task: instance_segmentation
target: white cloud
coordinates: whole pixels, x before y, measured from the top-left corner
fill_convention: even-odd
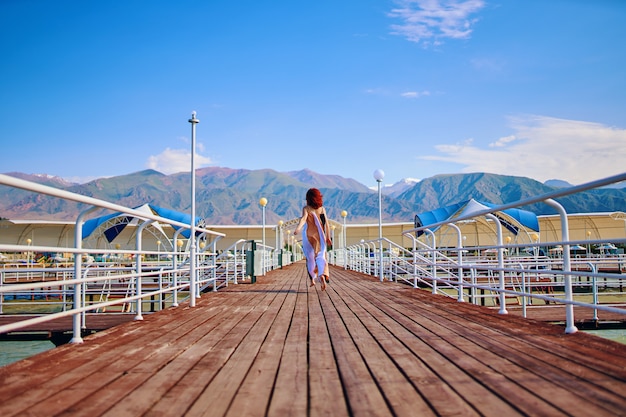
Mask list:
[[[465,39],[469,37],[472,31],[472,25],[477,21],[469,16],[483,8],[486,3],[482,0],[396,0],[399,7],[394,9],[389,13],[390,17],[399,18],[403,23],[391,26],[392,33],[403,36],[410,41],[427,45],[438,45],[442,43],[442,39]]]
[[[508,136],[500,138],[496,141],[489,144],[489,147],[503,147],[517,139],[515,136],[511,135],[512,136]]]
[[[379,88],[370,88],[365,90],[366,95],[367,94],[376,95],[380,95],[385,96],[390,94],[390,92],[384,88],[383,88],[377,87]]]
[[[488,150],[474,145],[474,141],[470,140],[460,144],[442,144],[435,147],[442,155],[435,155],[419,157],[421,159],[454,163],[462,165],[461,172],[487,172],[499,174],[529,177],[543,182],[549,179],[561,179],[576,185],[622,173],[626,166],[626,129],[621,129],[597,123],[569,120],[540,116],[522,116],[510,118],[511,127],[515,130],[514,135],[503,137],[488,145]]]
[[[409,91],[411,92],[406,92],[401,94],[402,97],[409,98],[417,98],[430,95],[430,93],[429,91],[425,91],[419,92]]]
[[[191,152],[187,149],[174,149],[166,148],[164,151],[157,155],[153,155],[149,157],[146,165],[148,168],[156,170],[165,174],[171,174],[179,172],[191,172]],[[212,162],[210,158],[200,155],[196,151],[195,166],[197,168],[208,165]],[[201,151],[204,149],[202,145],[198,145],[197,148]]]

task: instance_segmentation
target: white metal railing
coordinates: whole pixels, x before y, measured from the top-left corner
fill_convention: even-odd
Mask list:
[[[72,247],[54,247],[23,245],[0,245],[0,253],[10,254],[16,262],[0,264],[0,313],[6,313],[26,296],[30,305],[49,314],[0,327],[2,333],[60,317],[74,316],[73,343],[80,343],[85,313],[117,310],[134,313],[137,319],[142,319],[142,312],[178,305],[179,299],[240,281],[249,276],[248,254],[252,249],[251,241],[238,241],[225,251],[218,253],[215,243],[225,235],[194,226],[194,231],[214,239],[205,247],[196,247],[192,259],[190,250],[165,252],[142,250],[141,233],[137,233],[135,248],[130,250],[84,249],[79,239],[83,218],[91,211],[87,210],[78,217],[76,225],[76,244]],[[518,256],[523,245],[504,244],[500,234],[496,245],[472,248],[464,247],[461,238],[455,247],[439,248],[434,243],[428,244],[414,237],[418,230],[434,234],[430,228],[441,226],[457,227],[453,223],[469,219],[459,217],[453,221],[405,231],[404,236],[412,241],[411,247],[406,248],[385,238],[366,241],[329,252],[329,262],[383,279],[406,283],[416,288],[426,288],[433,292],[473,303],[497,306],[505,315],[508,299],[519,299],[525,316],[526,308],[537,307],[536,303],[553,303],[591,308],[596,318],[604,311],[625,314],[623,306],[626,263],[624,256],[571,258],[568,248],[572,245],[590,245],[607,243],[599,240],[571,241],[566,234],[561,241],[541,242],[540,246],[562,246],[564,255],[558,259],[537,256]],[[6,185],[136,216],[146,224],[156,221],[189,230],[192,226],[104,201],[1,175],[0,184]],[[544,201],[558,207],[555,198],[626,180],[626,173],[602,180],[478,212],[473,216],[488,216],[494,212]],[[288,251],[256,244],[255,248],[261,260],[261,274],[303,258],[302,249],[296,244]],[[69,253],[72,259],[68,262],[57,262],[47,265],[37,264],[31,255],[36,252]],[[566,332],[575,332],[572,310],[566,310]],[[626,239],[613,239],[611,243],[624,244]],[[485,250],[493,252],[494,256],[483,256]]]
[[[0,253],[13,254],[12,258],[24,258],[25,262],[3,264],[0,270],[0,313],[5,313],[16,306],[23,297],[30,297],[32,301],[37,300],[39,310],[48,314],[0,326],[0,333],[10,332],[24,327],[68,316],[73,316],[73,343],[82,343],[81,330],[85,327],[84,313],[107,310],[114,306],[135,313],[136,320],[141,320],[144,307],[154,309],[156,300],[160,309],[167,305],[177,306],[179,294],[188,297],[210,284],[217,290],[219,283],[217,273],[220,267],[215,243],[225,235],[191,224],[187,224],[105,201],[26,181],[0,174],[0,184],[71,201],[86,204],[90,207],[79,215],[75,227],[75,243],[73,247],[59,247],[0,244]],[[135,248],[131,250],[91,249],[82,248],[82,227],[85,217],[96,208],[102,208],[131,215],[143,221],[136,231]],[[177,227],[178,231],[189,230],[212,239],[206,249],[194,251],[195,247],[182,252],[147,251],[142,249],[142,228],[155,221]],[[58,264],[46,265],[35,262],[31,254],[40,252],[61,253],[71,254],[72,260],[63,265]],[[93,262],[95,254],[114,262]],[[226,267],[222,281],[227,283],[230,279]]]
[[[569,239],[567,213],[555,199],[561,197],[604,186],[626,180],[626,173],[619,175],[488,209],[463,217],[405,231],[402,235],[412,241],[412,249],[407,249],[384,238],[361,242],[336,252],[332,259],[341,259],[347,268],[389,280],[407,283],[415,287],[431,288],[432,292],[456,298],[461,302],[465,301],[498,307],[501,314],[507,314],[507,300],[515,299],[522,307],[522,314],[526,316],[528,307],[539,308],[538,303],[565,305],[566,334],[578,331],[574,323],[573,306],[591,308],[597,321],[599,312],[626,314],[626,256],[622,254],[608,257],[585,257],[571,258],[569,248],[574,245],[598,245],[610,243],[604,240],[573,241]],[[504,244],[498,218],[491,213],[533,204],[540,202],[548,204],[559,212],[562,226],[562,239],[558,241],[534,243],[533,247],[559,247],[563,249],[562,256],[557,259],[536,254],[532,256],[519,256],[520,251],[530,244]],[[464,221],[483,215],[496,223],[497,245],[468,248],[463,246],[460,230],[455,223]],[[460,234],[456,247],[436,248],[433,229],[442,226],[455,227]],[[431,246],[415,237],[417,231],[422,231],[433,237]],[[612,244],[626,244],[626,238],[610,240]],[[489,251],[493,256],[486,256],[484,251]],[[384,277],[379,277],[381,269]]]

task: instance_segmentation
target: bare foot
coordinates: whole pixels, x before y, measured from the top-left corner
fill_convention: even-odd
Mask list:
[[[311,287],[315,286],[315,283],[313,279],[310,280],[310,285]]]
[[[321,282],[321,287],[322,291],[325,291],[326,289],[326,283],[324,279],[322,279]]]

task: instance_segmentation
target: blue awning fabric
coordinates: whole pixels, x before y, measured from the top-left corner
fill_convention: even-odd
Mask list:
[[[96,230],[101,229],[100,233],[104,234],[105,237],[110,244],[124,229],[129,224],[138,224],[140,220],[146,220],[124,213],[119,212],[88,220],[83,224],[82,239],[90,237]],[[188,214],[148,204],[144,204],[133,209],[148,213],[172,220],[182,223],[189,224],[192,217]],[[179,234],[187,238],[190,236],[190,230],[186,229]],[[203,224],[203,219],[196,217],[195,224],[197,226]],[[181,227],[172,225],[176,231]],[[154,226],[161,228],[155,221]]]
[[[415,215],[415,228],[434,224],[459,217],[469,215],[484,210],[495,207],[494,204],[479,202],[473,199],[419,214]],[[503,227],[517,235],[521,227],[534,231],[539,232],[539,222],[536,214],[529,211],[513,208],[493,213],[500,221]],[[422,235],[424,231],[416,231],[418,237]]]

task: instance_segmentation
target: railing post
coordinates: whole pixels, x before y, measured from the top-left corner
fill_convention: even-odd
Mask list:
[[[470,267],[470,277],[472,286],[471,289],[471,295],[472,293],[471,299],[473,304],[477,305],[479,304],[477,299],[476,284],[476,272],[475,265]]]
[[[521,271],[522,283],[522,293],[524,294],[522,297],[522,315],[525,319],[527,316],[527,296],[525,295],[527,291],[526,280],[525,272],[524,271],[524,267],[522,263],[518,263]]]
[[[566,328],[565,332],[569,334],[577,332],[578,330],[574,323],[573,303],[572,305],[573,297],[571,275],[570,250],[569,239],[569,228],[567,214],[563,206],[559,203],[552,199],[546,199],[545,203],[556,209],[559,213],[561,219],[563,259],[564,285],[565,289],[565,298],[567,302],[565,306],[566,312]]]
[[[412,235],[411,236],[412,241],[413,245],[412,247],[413,263],[413,288],[417,288],[417,254],[416,237]]]
[[[191,212],[189,245],[190,249],[190,264],[189,307],[195,307],[196,303],[196,283],[197,279],[196,262],[196,249],[195,245],[196,223],[196,184],[195,161],[196,137],[196,124],[200,123],[196,116],[196,112],[192,111],[192,117],[188,121],[191,125],[191,171],[190,175],[191,185],[190,193],[191,197]]]
[[[430,253],[432,265],[431,264],[432,272],[432,294],[436,294],[437,292],[438,281],[437,280],[437,259],[436,240],[436,236],[434,232],[430,229],[424,229],[424,231],[430,235],[432,239],[432,247]]]
[[[596,307],[598,304],[597,276],[596,278],[595,274],[597,272],[595,266],[591,262],[587,262],[590,267],[590,272],[595,275],[593,277],[592,275],[592,291],[594,308],[593,311],[593,319],[596,324],[598,321],[598,312]]]
[[[75,249],[79,250],[82,249],[82,234],[83,220],[85,216],[96,209],[96,207],[92,207],[80,213],[75,223]],[[75,344],[83,343],[82,332],[81,313],[76,312],[73,316],[73,335],[70,343]],[[80,282],[78,282],[74,285],[73,298],[74,309],[77,310],[81,308],[82,300],[82,286]],[[77,251],[74,255],[74,280],[81,280],[82,254]]]
[[[498,260],[499,286],[499,299],[500,305],[499,314],[508,314],[506,307],[506,299],[504,289],[505,291],[504,274],[503,249],[502,226],[500,220],[496,216],[491,213],[487,213],[486,217],[491,219],[495,222],[497,229]]]
[[[212,260],[210,264],[212,272],[213,286],[213,292],[217,291],[217,242],[213,241],[211,245],[211,255],[210,255]],[[228,278],[226,274],[226,287],[228,284]]]
[[[457,255],[458,261],[458,291],[457,302],[464,302],[463,293],[463,265],[462,267],[463,262],[462,247],[463,247],[462,234],[460,229],[455,223],[451,223],[447,225],[451,227],[457,231],[458,237],[457,247],[458,251]]]
[[[173,284],[174,289],[173,295],[173,301],[172,306],[175,307],[179,306],[178,301],[178,256],[177,241],[178,237],[183,230],[184,229],[180,228],[175,231],[173,236],[172,245],[173,254],[172,252]]]
[[[153,220],[147,220],[142,223],[136,230],[136,254],[135,258],[136,266],[136,275],[135,279],[136,285],[136,294],[138,297],[136,301],[136,315],[134,320],[143,320],[142,311],[142,266],[141,255],[142,247],[142,232],[149,224],[153,223]]]

